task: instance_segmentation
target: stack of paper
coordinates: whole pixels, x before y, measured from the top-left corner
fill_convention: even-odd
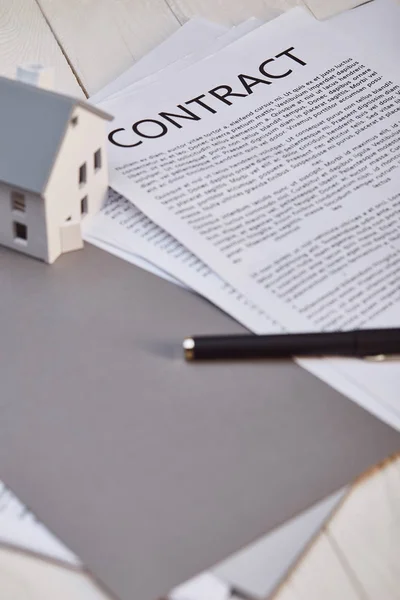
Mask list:
[[[400,50],[398,31],[400,9],[390,0],[377,0],[320,23],[304,8],[294,9],[264,24],[253,18],[228,31],[201,20],[190,21],[175,35],[91,99],[114,116],[109,139],[110,180],[113,190],[101,213],[86,225],[85,239],[125,259],[204,296],[255,333],[399,326],[400,302],[400,219],[398,186],[400,158],[399,93],[396,57]],[[373,364],[351,359],[306,359],[298,363],[390,424],[400,429],[399,364]]]
[[[111,600],[111,596],[100,586],[86,570],[79,559],[34,516],[0,480],[0,588],[7,599],[23,600],[37,598],[48,600],[55,598],[62,600],[72,598],[79,600]],[[244,591],[249,598],[264,598],[275,588],[310,541],[316,535],[327,518],[338,504],[345,493],[343,489],[305,511],[274,531],[214,567],[211,571],[202,573],[175,588],[169,595],[170,600],[234,600],[243,596],[234,594],[236,589]]]
[[[372,468],[369,473],[324,499],[215,566],[211,569],[176,587],[167,597],[171,600],[264,600],[268,598],[299,600],[305,598],[352,598],[361,600],[366,596],[362,590],[371,598],[397,598],[400,513],[398,504],[400,489],[400,456],[395,456]],[[36,599],[112,600],[110,596],[85,569],[80,560],[42,524],[35,517],[0,480],[0,587],[3,598],[19,600]]]

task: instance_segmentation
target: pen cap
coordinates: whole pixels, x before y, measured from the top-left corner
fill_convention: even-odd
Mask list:
[[[393,356],[394,355],[400,355],[400,328],[395,328],[391,329],[381,329],[361,330],[356,335],[356,354],[359,356],[371,357],[379,355]]]

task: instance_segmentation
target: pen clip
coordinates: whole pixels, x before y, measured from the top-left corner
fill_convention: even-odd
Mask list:
[[[376,363],[393,361],[400,360],[400,354],[377,354],[379,355],[364,356],[363,359],[370,362],[374,362]]]

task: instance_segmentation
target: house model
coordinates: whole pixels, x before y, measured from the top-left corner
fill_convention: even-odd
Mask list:
[[[0,76],[0,244],[52,263],[63,253],[82,248],[81,221],[88,215],[98,213],[106,196],[108,187],[108,172],[106,158],[106,121],[113,119],[110,115],[83,101]]]

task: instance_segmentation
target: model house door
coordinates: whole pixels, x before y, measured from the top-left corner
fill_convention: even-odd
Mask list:
[[[82,239],[80,222],[71,220],[66,222],[60,229],[61,241],[61,249],[62,253],[80,249],[83,248],[83,241]]]

